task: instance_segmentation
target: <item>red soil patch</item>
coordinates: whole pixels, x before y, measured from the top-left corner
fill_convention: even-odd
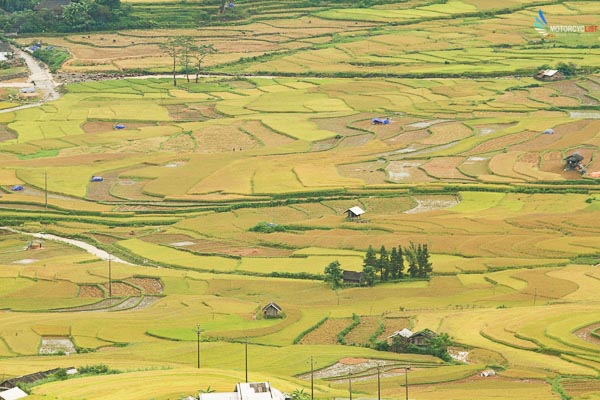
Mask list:
[[[163,291],[163,285],[159,279],[151,278],[141,278],[138,277],[134,278],[127,279],[127,282],[138,287],[142,288],[145,294],[161,294]]]
[[[99,287],[92,285],[80,285],[79,290],[78,297],[97,298],[104,298],[104,293]]]

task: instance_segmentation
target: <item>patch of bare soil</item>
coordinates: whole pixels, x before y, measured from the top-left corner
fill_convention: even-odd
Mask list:
[[[17,138],[17,134],[11,130],[4,124],[0,124],[0,142],[2,142],[13,139]]]
[[[178,134],[169,137],[166,141],[161,144],[161,150],[166,152],[185,153],[189,153],[194,151],[197,145],[191,135],[187,134]]]
[[[576,336],[590,343],[600,346],[600,339],[594,336],[592,336],[592,332],[600,328],[600,323],[595,323],[597,324],[590,325],[574,332],[575,336]]]
[[[145,278],[136,277],[127,279],[127,282],[141,288],[145,294],[161,294],[163,291],[163,285],[159,279],[151,278]]]
[[[117,298],[113,298],[111,299],[106,299],[93,304],[70,308],[64,309],[57,309],[51,311],[60,312],[72,312],[95,311],[103,311],[118,304],[124,300]]]
[[[104,292],[98,286],[94,285],[80,285],[79,290],[78,297],[99,298],[104,298]]]
[[[376,340],[381,340],[386,339],[390,336],[396,331],[401,330],[405,328],[409,328],[410,322],[408,318],[386,318],[384,321],[384,330],[382,334]]]
[[[578,99],[582,105],[597,105],[598,101],[591,97],[587,96],[588,92],[577,84],[575,81],[559,81],[547,85],[559,91],[562,95]],[[588,83],[592,83],[590,80]]]
[[[388,377],[400,375],[404,375],[404,368],[396,368],[400,362],[388,360],[353,358],[345,358],[332,365],[313,372],[313,377],[335,382],[342,382],[347,380],[348,375],[352,375],[353,381],[360,381],[376,379],[377,375],[377,368],[380,367],[380,377]],[[310,372],[296,376],[301,379],[310,379]]]
[[[89,182],[86,197],[91,200],[100,201],[117,201],[121,200],[113,196],[110,192],[111,187],[118,179],[118,177],[122,170],[117,170],[115,171],[107,172],[102,175],[103,181],[99,182]]]
[[[41,345],[39,349],[39,354],[63,354],[67,355],[71,354],[76,353],[76,349],[73,343],[70,338],[66,337],[42,337]]]

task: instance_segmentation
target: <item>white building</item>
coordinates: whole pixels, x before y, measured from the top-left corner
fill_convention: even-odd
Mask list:
[[[199,400],[288,400],[288,398],[280,391],[272,387],[269,382],[256,382],[254,383],[238,383],[235,387],[233,392],[200,393]]]

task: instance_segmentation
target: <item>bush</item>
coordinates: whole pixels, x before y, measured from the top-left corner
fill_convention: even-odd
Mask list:
[[[286,229],[284,226],[273,223],[261,222],[249,229],[249,231],[254,232],[266,233],[281,232],[285,231]]]

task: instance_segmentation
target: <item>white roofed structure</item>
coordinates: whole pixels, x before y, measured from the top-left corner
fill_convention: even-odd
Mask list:
[[[199,399],[202,400],[286,400],[286,397],[279,390],[272,388],[269,382],[255,382],[253,383],[238,383],[232,392],[201,393]]]
[[[0,399],[5,400],[17,400],[28,396],[28,394],[18,387],[13,387],[13,388],[0,392]]]
[[[406,328],[403,329],[398,331],[396,331],[391,335],[387,338],[392,338],[398,336],[400,336],[407,339],[411,337],[413,334],[414,333],[410,330]]]
[[[347,218],[357,218],[361,216],[361,215],[365,213],[366,212],[359,207],[357,205],[346,210]]]

